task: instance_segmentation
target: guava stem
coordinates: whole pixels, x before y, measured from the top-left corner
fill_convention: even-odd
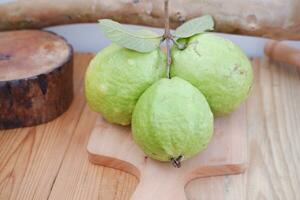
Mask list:
[[[179,50],[182,50],[186,48],[186,44],[179,43],[173,38],[171,38],[171,39],[174,45],[175,44]]]
[[[165,29],[164,36],[163,36],[166,42],[167,54],[167,56],[166,77],[170,79],[170,68],[172,60],[171,59],[171,45],[172,35],[170,34],[169,19],[169,0],[165,0],[164,2],[165,20]]]
[[[166,39],[167,51],[167,64],[166,77],[170,79],[170,68],[172,60],[171,59],[171,53],[170,46],[171,44],[170,39]]]
[[[184,157],[185,156],[181,155],[176,158],[171,158],[171,162],[174,167],[176,168],[180,168],[181,166],[181,162]]]

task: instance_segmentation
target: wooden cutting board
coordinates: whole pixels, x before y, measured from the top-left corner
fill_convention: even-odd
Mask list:
[[[215,127],[213,139],[206,150],[193,158],[182,162],[181,168],[175,168],[169,163],[159,162],[145,156],[145,155],[133,141],[131,135],[130,127],[126,127],[114,125],[107,122],[99,115],[91,134],[87,148],[89,156],[89,160],[93,163],[121,170],[132,174],[139,178],[140,182],[132,197],[133,200],[181,200],[186,199],[184,189],[185,185],[191,180],[196,178],[203,177],[230,174],[235,174],[244,172],[247,167],[247,138],[246,109],[244,104],[239,109],[230,115],[222,118],[215,119]]]

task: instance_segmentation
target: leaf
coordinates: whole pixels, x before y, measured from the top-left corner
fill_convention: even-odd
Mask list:
[[[214,26],[214,22],[212,17],[209,15],[204,15],[204,16],[196,18],[193,19],[186,22],[177,28],[174,33],[174,36],[178,38],[187,38],[192,36],[196,34],[202,33],[209,30],[213,30]]]
[[[133,50],[141,52],[149,52],[159,47],[162,37],[156,33],[149,30],[138,30],[136,31],[132,30],[128,30],[126,29],[119,23],[109,19],[103,19],[98,21],[106,37],[112,41],[113,42],[123,47]]]

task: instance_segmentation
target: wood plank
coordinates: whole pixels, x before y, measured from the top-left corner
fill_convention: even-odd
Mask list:
[[[199,179],[190,182],[186,188],[188,198],[192,200],[245,199],[297,199],[300,195],[300,171],[299,167],[300,155],[300,102],[300,71],[292,67],[255,58],[255,84],[251,96],[251,103],[247,103],[247,110],[250,166],[245,175],[240,175]],[[47,199],[49,194],[49,199],[128,199],[138,182],[135,177],[120,171],[93,165],[88,162],[85,147],[89,134],[85,132],[89,127],[93,118],[92,114],[82,103],[82,117],[76,129],[69,133],[70,128],[63,134],[52,131],[54,124],[58,126],[59,122],[54,122],[33,128],[17,129],[6,131],[0,131],[0,199],[32,199]],[[82,77],[91,55],[76,55],[75,62],[77,66],[76,76]],[[77,105],[71,113],[72,119],[80,109]],[[81,102],[83,96],[74,101]],[[68,118],[63,116],[57,120]],[[82,82],[75,81],[79,86]],[[86,127],[82,119],[86,120]]]
[[[299,165],[300,161],[300,137],[299,133],[300,127],[300,72],[294,67],[264,60],[255,60],[255,85],[251,96],[247,106],[248,125],[250,156],[250,168],[247,173],[248,180],[247,187],[247,197],[250,199],[297,199],[300,195],[300,169]]]
[[[0,199],[46,199],[50,193],[52,185],[56,177],[65,153],[71,138],[76,127],[83,108],[85,104],[84,97],[79,89],[80,87],[82,92],[83,76],[85,68],[81,66],[85,66],[89,58],[85,59],[76,59],[75,62],[77,73],[74,74],[74,78],[75,82],[74,86],[76,95],[70,109],[64,114],[57,119],[47,124],[29,128],[8,130],[0,132],[0,161],[1,159],[0,166],[1,171],[0,176]]]
[[[84,148],[87,144],[90,133],[94,125],[95,121],[97,115],[89,110],[88,106],[86,106],[82,114],[80,121],[72,139],[71,144],[66,155],[60,171],[54,185],[49,199],[71,199],[69,200],[78,199],[78,200],[85,199],[127,199],[134,190],[137,180],[130,175],[126,173],[108,168],[100,167],[89,163],[86,149]]]

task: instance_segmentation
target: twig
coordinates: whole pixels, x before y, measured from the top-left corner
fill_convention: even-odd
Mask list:
[[[165,16],[165,29],[164,36],[163,36],[166,42],[167,54],[167,62],[166,77],[170,79],[170,66],[172,61],[171,58],[171,45],[172,35],[170,34],[169,19],[169,0],[165,0],[164,2]]]
[[[181,43],[177,42],[174,38],[171,38],[171,39],[174,45],[175,44],[179,50],[182,50],[186,48],[186,44]]]

